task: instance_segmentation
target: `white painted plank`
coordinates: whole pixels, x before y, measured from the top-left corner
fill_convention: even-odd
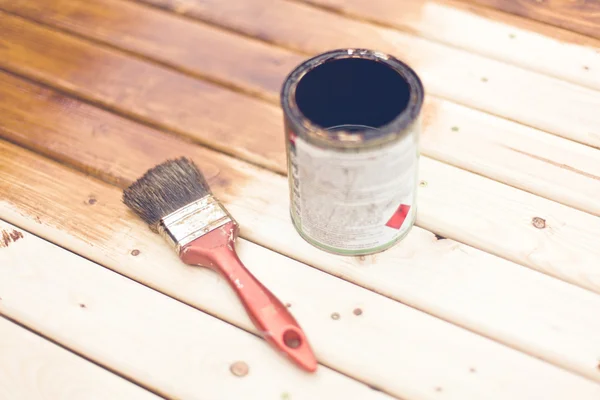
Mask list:
[[[450,398],[478,398],[483,393],[492,393],[489,398],[526,398],[541,393],[550,398],[582,385],[584,398],[588,390],[596,397],[599,386],[555,367],[398,303],[327,275],[245,241],[239,241],[240,257],[283,301],[292,303],[292,309],[307,332],[321,362],[402,397],[435,398],[441,389]],[[203,269],[182,267],[160,237],[152,233],[121,204],[118,190],[85,178],[22,150],[18,150],[19,157],[9,156],[16,166],[11,174],[5,172],[1,177],[8,183],[22,182],[20,191],[10,193],[11,201],[3,203],[0,212],[3,217],[124,274],[246,329],[252,328],[241,307],[217,276]],[[575,333],[584,325],[597,297],[591,293],[515,266],[541,279],[559,284],[546,289],[562,289],[566,306],[548,317],[552,323],[566,323],[558,319],[572,312],[575,299],[585,305],[576,310],[583,315]],[[346,271],[358,275],[396,267],[410,274],[405,265],[358,266],[353,258],[338,258],[349,264],[337,272],[342,276]],[[505,324],[510,314],[521,307],[540,315],[539,303],[497,305],[504,315]],[[424,251],[418,253],[429,256],[429,263],[444,255],[451,258],[469,249],[449,241],[453,248],[433,255]],[[563,344],[559,350],[545,351],[546,355],[570,366],[574,359]],[[571,337],[591,344],[596,334],[589,332],[575,334],[569,330],[560,338]],[[28,282],[6,285],[13,289],[11,297],[21,295]],[[518,318],[505,329],[519,335],[530,334],[518,326]],[[543,322],[538,325],[534,322],[535,333],[548,333]],[[98,201],[92,207],[84,201],[91,192]],[[56,285],[40,284],[30,291],[32,298],[40,286],[51,287]],[[375,274],[382,281],[392,278],[389,274]],[[550,342],[558,343],[559,337],[549,334]],[[454,290],[468,290],[472,282],[465,282],[465,286]],[[355,308],[362,308],[361,316],[354,315]],[[51,181],[48,176],[59,177],[60,183]],[[340,319],[331,319],[331,313],[339,313]],[[133,249],[141,251],[136,257],[130,254]],[[72,217],[67,220],[61,218],[64,212]],[[482,308],[479,312],[485,315],[489,310]],[[451,284],[467,281],[454,279]],[[588,355],[591,348],[584,344]],[[501,304],[498,298],[488,298]],[[487,371],[479,376],[476,371]],[[432,303],[439,303],[431,296]]]
[[[0,312],[82,355],[166,397],[182,399],[278,399],[286,396],[295,399],[344,398],[384,399],[389,397],[347,377],[322,366],[314,375],[301,371],[271,349],[265,341],[137,283],[4,222],[0,221],[2,231],[22,233],[23,237],[0,250]],[[240,377],[231,373],[230,366],[240,360],[249,366],[249,375]],[[175,271],[183,267],[171,258],[160,260]],[[212,286],[225,293],[225,283],[209,277]],[[135,268],[153,268],[150,264]]]
[[[56,345],[5,319],[0,316],[0,400],[56,400],[63,399],[92,400],[158,400],[159,397]]]
[[[600,217],[600,152],[596,149],[525,126],[446,101],[428,97],[424,111],[424,126],[421,138],[421,153],[427,156],[523,190],[595,215]],[[473,198],[464,196],[462,201],[470,202]]]

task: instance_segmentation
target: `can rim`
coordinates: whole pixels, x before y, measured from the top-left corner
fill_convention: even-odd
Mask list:
[[[302,127],[305,132],[295,132],[296,135],[312,139],[311,141],[323,144],[333,145],[337,147],[349,147],[386,142],[393,139],[400,134],[416,120],[420,113],[424,99],[424,90],[422,82],[414,70],[405,63],[391,55],[378,51],[360,48],[343,48],[329,51],[318,55],[303,62],[287,75],[281,90],[280,97],[281,105],[285,113],[297,127]],[[304,115],[297,105],[295,97],[296,89],[300,81],[306,74],[324,63],[329,61],[350,58],[365,59],[383,63],[400,75],[408,84],[410,93],[407,106],[393,119],[384,125],[378,127],[374,130],[367,130],[358,133],[339,130],[331,131],[315,124]]]

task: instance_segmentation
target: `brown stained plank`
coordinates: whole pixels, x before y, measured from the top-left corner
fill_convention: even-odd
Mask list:
[[[122,0],[54,0],[41,2],[33,1],[16,1],[9,7],[34,19],[41,19],[45,22],[95,39],[129,51],[139,53],[180,70],[219,82],[221,84],[277,102],[283,76],[302,61],[302,57],[289,51],[274,51],[273,46],[203,24],[199,24],[184,18],[171,18],[163,12],[149,7],[144,7]]]
[[[600,3],[596,0],[486,0],[462,0],[469,2],[489,7],[530,19],[553,25],[593,37],[600,39]]]
[[[149,168],[165,160],[183,156],[190,157],[197,161],[211,186],[219,196],[231,195],[236,185],[242,185],[248,177],[239,166],[240,162],[223,155],[126,119],[36,85],[0,71],[0,136],[34,151],[74,166],[83,171],[122,188],[126,187]]]
[[[422,144],[423,154],[543,196],[600,216],[600,205],[596,200],[600,192],[600,182],[588,178],[600,175],[600,154],[589,148],[561,138],[553,137],[517,124],[451,103],[442,99],[429,97],[424,108],[424,128]],[[71,59],[60,59],[63,70],[75,70],[79,64],[73,61],[93,53],[94,45],[82,42],[74,45],[62,35],[40,27],[34,23],[0,13],[0,33],[3,27],[21,26],[22,30],[4,28],[4,39],[9,47],[0,50],[0,65],[35,79],[42,77],[44,81],[63,90],[103,103],[107,101],[89,90],[87,82],[72,76],[63,77],[59,71],[46,67],[51,61],[46,58],[46,54],[60,53],[65,47],[69,49]],[[260,153],[250,154],[249,159],[267,159],[270,144],[266,142],[269,138],[283,136],[280,118],[269,126],[260,122],[264,130],[256,138],[246,138],[246,143],[259,143],[264,136],[266,147],[252,146],[247,150]],[[117,103],[115,107],[121,112],[155,124],[162,118],[170,118],[171,109],[167,109],[164,116],[146,116],[127,104]],[[119,58],[115,61],[111,52],[103,52],[113,64],[121,63],[118,70],[129,70],[129,59],[137,66],[134,58]],[[255,81],[243,72],[233,79],[249,88],[260,86],[261,81]],[[196,131],[202,132],[202,126],[195,126],[199,121],[190,121],[190,125],[177,125],[182,129],[187,129],[183,133],[193,137]],[[271,159],[276,171],[283,172],[285,166],[282,147],[281,152]],[[46,53],[26,53],[27,43],[44,43]],[[215,148],[227,147],[230,143],[216,135],[211,135]],[[284,58],[286,51],[273,47],[274,58]],[[254,115],[259,121],[270,121],[270,115]],[[91,81],[92,89],[101,88],[102,80]],[[275,97],[278,93],[264,85],[263,91]],[[514,168],[506,168],[505,161],[509,157],[513,160]],[[539,158],[555,160],[554,164],[540,163]],[[180,19],[163,12],[164,20]],[[196,71],[203,74],[207,71],[199,64]],[[140,91],[138,103],[143,101],[145,93]],[[272,77],[276,80],[284,80],[284,74]],[[187,103],[182,102],[177,105],[182,108],[190,107]],[[260,70],[262,64],[256,64],[253,69]],[[461,127],[456,131],[450,128],[457,125]],[[510,148],[517,149],[520,153],[510,152]],[[528,157],[527,153],[535,155],[538,159]],[[115,96],[122,96],[115,87]],[[14,47],[19,51],[7,52]],[[118,36],[115,32],[111,31],[111,36]],[[223,107],[228,107],[228,103],[221,103]],[[108,24],[103,31],[108,32]],[[148,72],[154,71],[148,66]],[[160,67],[157,73],[162,74]]]
[[[213,146],[224,152],[284,173],[285,159],[283,137],[280,127],[282,119],[281,110],[276,106],[232,91],[123,54],[62,33],[52,31],[19,18],[0,12],[0,55],[3,67],[12,69],[45,83],[57,85],[63,90],[71,92],[133,118],[149,122],[158,127],[176,132],[201,143]],[[69,106],[68,101],[62,108],[68,113]]]

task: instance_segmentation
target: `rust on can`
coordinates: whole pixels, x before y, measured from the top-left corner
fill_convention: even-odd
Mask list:
[[[425,91],[418,76],[408,65],[387,54],[367,49],[338,49],[319,55],[304,62],[288,75],[281,91],[281,102],[284,113],[290,195],[290,212],[294,225],[301,236],[316,247],[336,254],[355,255],[371,254],[389,248],[408,233],[416,217],[416,188],[419,183],[418,174],[420,115]]]

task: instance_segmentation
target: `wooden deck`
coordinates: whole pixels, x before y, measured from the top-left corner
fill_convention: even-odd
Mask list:
[[[0,0],[0,400],[71,399],[242,399],[246,400],[393,399],[555,399],[600,400],[600,3],[555,0]],[[417,224],[406,239],[388,251],[371,256],[341,257],[318,251],[300,238],[289,220],[282,114],[278,104],[279,89],[286,74],[309,55],[346,46],[379,49],[405,60],[421,75],[427,94],[423,115]],[[251,271],[286,304],[306,331],[320,363],[317,374],[306,374],[277,354],[259,337],[237,299],[221,278],[206,269],[187,266],[121,202],[121,190],[155,163],[183,155],[193,158],[206,175],[213,190],[243,227],[238,252]]]

